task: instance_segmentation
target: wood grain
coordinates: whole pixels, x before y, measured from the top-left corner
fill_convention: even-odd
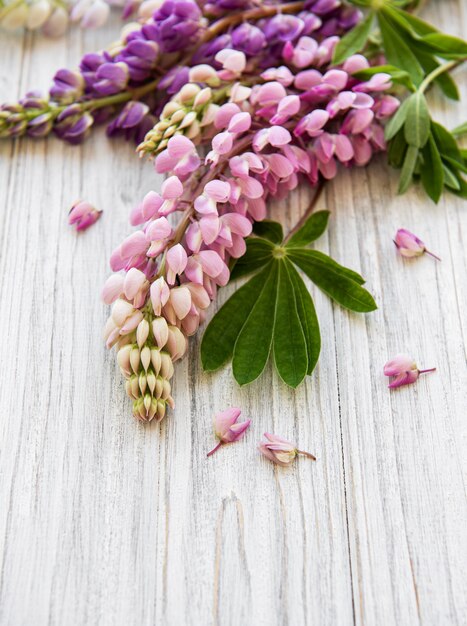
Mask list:
[[[364,274],[380,308],[368,317],[344,312],[312,287],[323,335],[322,355],[314,376],[296,392],[286,389],[269,368],[258,382],[242,390],[233,384],[229,368],[209,377],[201,371],[198,338],[177,368],[175,382],[176,412],[160,426],[143,427],[133,421],[114,358],[102,345],[101,330],[108,312],[99,299],[99,288],[107,275],[109,253],[128,231],[128,208],[147,191],[160,185],[151,168],[134,157],[132,147],[98,133],[79,149],[55,141],[0,143],[0,326],[2,330],[0,412],[0,623],[5,626],[80,625],[278,625],[459,626],[467,624],[466,390],[467,230],[466,206],[449,195],[435,208],[418,190],[396,197],[396,175],[380,160],[366,169],[343,173],[326,190],[320,205],[333,211],[330,228],[317,247]],[[96,49],[115,38],[116,21],[100,32],[84,35],[75,30],[63,40],[48,42],[38,37],[1,34],[0,100],[13,100],[32,86],[46,88],[56,66],[73,66],[84,51]],[[229,405],[239,405],[254,422],[245,439],[208,459],[204,457],[213,442],[212,414]],[[302,458],[292,468],[278,469],[259,457],[255,445],[265,430],[281,433],[317,455],[316,464]],[[437,366],[438,372],[422,378],[416,386],[389,393],[381,370],[386,358],[406,349],[425,366]],[[395,255],[391,238],[401,225],[415,231],[444,259],[440,264],[427,257],[407,263]],[[99,224],[79,237],[66,224],[67,207],[79,196],[106,210]],[[449,32],[460,35],[467,24],[463,1],[431,2],[431,17]],[[303,188],[271,211],[289,227],[305,208],[310,192]],[[438,99],[439,118],[452,126],[463,121],[462,108]],[[220,293],[219,304],[232,292],[228,287]]]

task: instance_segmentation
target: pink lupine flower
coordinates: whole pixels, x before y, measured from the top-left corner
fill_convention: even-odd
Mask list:
[[[246,66],[246,57],[244,53],[240,51],[229,49],[224,49],[216,53],[215,60],[221,64],[223,69],[218,71],[218,76],[223,80],[229,81],[238,78],[244,70]]]
[[[128,300],[133,301],[133,305],[137,310],[144,305],[149,288],[149,282],[145,274],[136,268],[130,268],[124,279],[123,286],[123,293]]]
[[[262,72],[261,77],[266,81],[276,81],[286,87],[291,85],[294,80],[294,76],[290,70],[285,66],[281,66],[277,68],[273,67]]]
[[[160,217],[150,222],[145,229],[147,240],[151,242],[149,249],[147,251],[147,256],[152,258],[157,256],[166,248],[167,244],[173,233],[173,231],[166,217]]]
[[[368,81],[360,83],[353,88],[355,92],[384,91],[389,89],[392,85],[391,76],[386,73],[377,73],[372,76]]]
[[[105,283],[101,293],[102,300],[108,305],[112,304],[115,300],[119,298],[123,292],[124,277],[123,275],[114,273],[109,276]]]
[[[188,138],[183,135],[177,135],[169,139],[166,149],[157,156],[155,162],[155,168],[158,173],[165,173],[171,171],[182,180],[186,179],[190,174],[198,168],[201,162],[193,142]]]
[[[264,433],[265,440],[260,442],[258,448],[263,455],[271,461],[279,465],[284,466],[290,465],[299,453],[313,460],[317,460],[315,456],[305,451],[298,450],[295,445],[279,436],[274,434]]]
[[[68,218],[68,222],[70,225],[74,225],[77,231],[81,231],[85,230],[97,221],[101,217],[102,211],[98,210],[89,203],[84,201],[77,201],[72,207],[69,212]]]
[[[295,45],[290,41],[286,42],[283,51],[283,57],[286,62],[291,64],[298,68],[303,68],[309,66],[313,61],[318,50],[318,42],[310,37],[302,36]]]
[[[440,258],[428,250],[425,245],[416,235],[405,229],[399,229],[396,234],[394,241],[398,251],[403,257],[411,258],[423,255],[425,253],[438,260],[442,260]]]
[[[171,285],[175,284],[176,276],[182,274],[186,267],[187,263],[187,253],[181,244],[177,244],[168,249],[166,256],[167,272],[167,282]]]
[[[165,306],[168,301],[170,294],[170,289],[165,280],[162,276],[155,280],[152,284],[150,288],[150,297],[154,312],[156,316],[161,316],[162,307]]]
[[[389,377],[395,376],[393,381],[387,386],[391,389],[415,383],[418,379],[420,374],[436,371],[436,368],[432,368],[421,370],[419,370],[414,360],[410,356],[403,354],[399,354],[385,364],[384,369],[384,374]]]
[[[219,443],[207,454],[208,457],[215,453],[222,445],[237,441],[243,437],[252,420],[247,420],[238,424],[237,421],[241,413],[240,408],[231,408],[216,414],[214,422],[214,428],[216,437],[219,439]]]
[[[256,151],[260,151],[269,144],[274,147],[280,147],[290,143],[292,138],[289,131],[281,126],[274,125],[268,128],[262,129],[255,134],[252,145]]]

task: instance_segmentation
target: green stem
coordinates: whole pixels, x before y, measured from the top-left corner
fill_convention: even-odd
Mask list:
[[[465,58],[454,60],[439,66],[426,76],[420,85],[418,89],[419,93],[424,93],[430,84],[437,78],[443,74],[450,71],[454,69],[466,61],[467,61],[467,56]]]

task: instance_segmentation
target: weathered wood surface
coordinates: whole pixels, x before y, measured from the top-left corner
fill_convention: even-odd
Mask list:
[[[323,333],[322,355],[315,375],[295,393],[284,388],[270,370],[252,386],[239,390],[227,369],[209,377],[201,372],[197,340],[175,373],[176,412],[159,427],[144,427],[133,421],[114,359],[102,346],[101,331],[107,312],[99,299],[99,289],[108,273],[108,254],[128,231],[127,213],[134,200],[159,183],[151,168],[132,156],[132,147],[99,134],[78,149],[55,141],[0,144],[0,326],[1,330],[0,617],[1,626],[84,625],[290,625],[446,626],[467,624],[466,393],[467,227],[466,206],[449,196],[436,207],[415,190],[401,198],[395,197],[396,177],[381,161],[364,170],[345,172],[327,189],[320,206],[333,210],[331,225],[318,247],[363,273],[381,308],[367,317],[346,313],[313,289]],[[32,86],[46,87],[55,67],[75,64],[84,50],[96,49],[115,36],[115,25],[86,36],[76,31],[63,40],[49,43],[38,37],[1,34],[0,100],[12,100]],[[213,441],[211,421],[215,411],[237,404],[254,421],[246,439],[207,460],[204,455]],[[260,458],[254,446],[266,429],[287,436],[318,456],[316,464],[302,458],[290,469],[278,469]],[[381,370],[386,358],[404,349],[426,366],[438,366],[438,372],[422,378],[416,386],[389,393]],[[395,256],[391,237],[401,225],[416,231],[443,259],[440,264],[427,257],[408,263]],[[106,210],[100,223],[79,237],[66,224],[67,207],[80,196]],[[431,15],[451,33],[466,33],[463,1],[432,2]],[[273,210],[289,226],[307,204],[306,190]],[[462,107],[440,102],[440,118],[453,125],[462,121]]]

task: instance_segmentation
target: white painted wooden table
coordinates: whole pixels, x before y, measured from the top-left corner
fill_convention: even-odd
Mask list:
[[[401,198],[395,196],[396,176],[380,161],[364,170],[345,172],[327,189],[320,206],[332,209],[331,226],[318,247],[364,275],[381,308],[367,317],[345,312],[313,289],[323,333],[322,355],[316,373],[295,393],[283,387],[271,370],[249,388],[239,389],[227,369],[211,376],[202,374],[196,340],[175,375],[176,411],[161,426],[144,427],[133,421],[114,357],[102,346],[101,331],[107,313],[98,296],[107,273],[109,253],[127,232],[129,207],[148,190],[161,185],[150,166],[133,157],[133,147],[120,141],[107,141],[101,131],[79,149],[55,141],[0,143],[1,410],[0,537],[1,561],[0,618],[1,626],[86,625],[290,625],[446,626],[467,624],[467,518],[465,488],[467,448],[466,336],[467,286],[467,206],[448,196],[436,207],[415,190]],[[31,87],[46,88],[55,67],[75,65],[80,56],[115,38],[117,20],[105,30],[85,35],[75,30],[64,40],[49,42],[34,36],[0,35],[0,100],[14,99]],[[208,459],[204,456],[213,443],[211,416],[228,405],[239,405],[254,422],[245,439]],[[301,458],[291,469],[278,469],[259,457],[255,445],[265,430],[282,434],[318,456],[316,464]],[[386,359],[401,350],[413,354],[424,367],[437,366],[438,372],[421,378],[416,386],[389,393],[381,369]],[[427,257],[408,263],[396,256],[391,236],[401,225],[415,231],[444,259],[440,264]],[[79,237],[66,224],[67,208],[79,196],[106,210],[99,224]],[[432,2],[431,17],[452,33],[461,34],[466,25],[464,0]],[[303,190],[286,205],[276,206],[273,215],[291,225],[306,205],[308,194]],[[463,121],[462,108],[439,101],[440,118],[451,125]]]

